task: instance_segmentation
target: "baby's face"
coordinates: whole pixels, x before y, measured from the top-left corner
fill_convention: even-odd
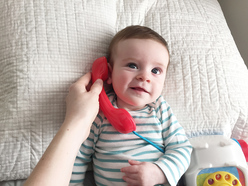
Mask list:
[[[128,110],[138,110],[142,108],[146,105],[156,100],[161,94],[163,88],[168,64],[169,60],[169,55],[167,50],[165,46],[158,42],[150,39],[128,39],[126,40],[121,40],[116,46],[113,51],[113,66],[111,75],[110,79],[112,83],[113,88],[117,96],[117,104],[119,108],[124,108]]]

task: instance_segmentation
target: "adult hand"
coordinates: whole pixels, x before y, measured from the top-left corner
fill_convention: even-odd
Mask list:
[[[66,103],[67,107],[66,112],[65,123],[76,124],[80,122],[86,123],[84,127],[88,129],[89,130],[91,125],[90,125],[94,120],[99,110],[99,95],[102,89],[103,85],[102,79],[98,79],[92,86],[90,83],[91,77],[91,73],[87,73],[87,74],[83,76],[76,82],[70,86],[69,93],[66,99]]]
[[[83,141],[88,137],[91,125],[97,114],[99,109],[99,104],[98,99],[103,86],[102,80],[97,80],[92,86],[90,85],[91,75],[92,74],[88,73],[71,86],[66,101],[67,107],[65,120],[37,165],[23,186],[45,186],[43,185],[50,186],[57,185],[64,186],[68,186],[70,179],[74,162],[79,148]],[[87,85],[89,88],[87,91]]]

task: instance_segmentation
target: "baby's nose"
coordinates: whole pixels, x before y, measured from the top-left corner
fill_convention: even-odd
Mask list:
[[[143,81],[150,82],[151,81],[150,77],[150,73],[146,71],[141,71],[136,77],[138,80]]]

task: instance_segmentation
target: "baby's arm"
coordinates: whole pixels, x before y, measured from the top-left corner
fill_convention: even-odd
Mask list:
[[[77,185],[82,185],[82,184],[84,181],[86,172],[88,167],[88,163],[91,162],[92,158],[93,153],[94,155],[95,149],[94,151],[95,141],[97,141],[99,127],[97,126],[100,122],[99,113],[96,118],[91,127],[89,136],[81,146],[76,157],[74,164],[70,182],[70,186]]]
[[[92,142],[90,141],[92,132],[91,132],[88,138],[81,146],[76,157],[74,164],[70,181],[70,186],[77,185],[83,185],[83,184],[85,177],[86,172],[88,167],[88,164],[91,160],[91,155],[93,152],[93,150],[91,150],[93,145],[91,144]],[[90,148],[90,150],[86,149],[89,148]]]
[[[123,178],[127,183],[129,185],[133,185],[148,186],[152,185],[161,184],[167,183],[167,180],[162,170],[155,164],[148,162],[141,162],[133,160],[129,160],[129,162],[130,166],[122,168],[121,171],[126,174],[125,175]]]
[[[155,163],[164,173],[168,182],[172,186],[176,186],[178,181],[188,168],[190,162],[190,158],[192,150],[192,147],[187,137],[183,128],[179,123],[177,119],[173,113],[172,110],[166,101],[164,101],[161,96],[157,103],[157,114],[158,118],[161,122],[163,130],[162,134],[165,148],[165,152]]]

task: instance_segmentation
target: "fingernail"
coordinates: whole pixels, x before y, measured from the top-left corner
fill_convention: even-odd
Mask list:
[[[96,83],[101,84],[103,84],[103,83],[102,79],[98,79],[94,82]]]

